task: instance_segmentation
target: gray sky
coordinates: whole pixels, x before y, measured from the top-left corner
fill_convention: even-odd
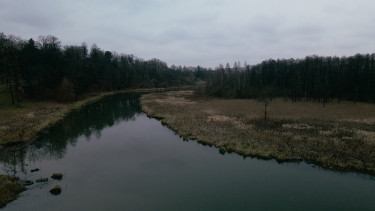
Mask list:
[[[308,55],[337,56],[349,56],[358,53],[375,53],[375,0],[230,0],[85,0],[0,0],[0,32],[16,35],[26,39],[32,38],[36,39],[40,35],[53,35],[59,38],[63,45],[79,45],[84,41],[90,46],[95,43],[104,50],[115,51],[119,53],[133,54],[138,57],[145,59],[157,58],[166,62],[170,65],[177,65],[215,67],[228,62],[232,65],[236,60],[242,63],[255,64],[270,58],[303,58]]]

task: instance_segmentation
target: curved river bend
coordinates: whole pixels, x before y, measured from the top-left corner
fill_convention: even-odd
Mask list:
[[[68,116],[64,121],[52,128],[38,140],[20,149],[0,151],[0,174],[16,175],[22,179],[33,180],[51,176],[55,172],[61,172],[65,175],[61,181],[50,180],[45,183],[35,183],[20,195],[19,199],[8,204],[3,210],[265,210],[299,210],[303,209],[316,210],[370,210],[375,208],[375,177],[354,173],[344,173],[329,171],[304,163],[286,163],[280,164],[275,161],[267,161],[242,157],[236,154],[220,154],[218,149],[200,144],[194,141],[184,141],[155,119],[150,119],[141,111],[137,95],[121,94],[108,97]],[[64,188],[59,196],[50,195],[49,190],[58,183]],[[37,172],[30,171],[39,168]]]

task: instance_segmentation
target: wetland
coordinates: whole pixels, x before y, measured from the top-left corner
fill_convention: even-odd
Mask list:
[[[26,209],[49,210],[53,208],[64,210],[98,209],[103,210],[192,210],[200,209],[207,210],[280,209],[372,209],[375,205],[372,197],[375,193],[375,181],[373,176],[354,172],[344,172],[328,170],[305,162],[288,162],[280,163],[273,159],[266,160],[242,156],[236,153],[220,153],[219,148],[201,144],[187,137],[183,138],[154,118],[148,117],[142,110],[138,94],[118,94],[104,98],[70,114],[63,120],[44,133],[35,141],[29,144],[5,148],[0,153],[0,173],[18,177],[22,180],[34,181],[51,175],[56,172],[60,172],[65,176],[60,180],[52,180],[27,186],[27,190],[21,193],[18,199],[6,205],[5,210],[19,210]],[[50,189],[57,185],[62,186],[61,194],[56,196],[49,193]],[[40,171],[30,172],[37,167]]]

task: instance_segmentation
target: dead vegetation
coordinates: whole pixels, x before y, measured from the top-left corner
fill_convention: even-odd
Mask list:
[[[61,103],[53,101],[25,101],[16,106],[12,105],[8,88],[3,85],[0,85],[0,149],[9,146],[30,141],[36,139],[39,134],[63,119],[71,112],[75,110],[78,110],[86,105],[93,103],[103,98],[103,97],[119,93],[126,93],[130,92],[141,93],[145,93],[163,91],[181,89],[191,89],[190,86],[179,87],[161,88],[137,89],[116,91],[100,93],[92,93],[81,100],[70,103]]]
[[[24,187],[18,183],[18,178],[8,176],[4,175],[0,175],[0,208],[4,207],[7,203],[12,201],[16,199],[18,196],[18,194],[24,190]]]
[[[190,91],[176,91],[174,92],[144,94],[141,99],[142,108],[149,116],[156,117],[184,138],[195,139],[203,143],[213,145],[219,148],[221,152],[226,151],[239,153],[245,156],[253,156],[268,159],[275,159],[282,161],[303,160],[315,163],[327,168],[339,170],[351,170],[360,171],[375,174],[375,104],[343,102],[326,104],[325,109],[319,102],[301,102],[295,103],[284,101],[280,99],[273,100],[268,107],[268,119],[263,119],[264,105],[256,100],[201,98]]]
[[[67,103],[67,104],[49,101],[27,101],[23,102],[18,106],[12,106],[9,99],[6,98],[6,88],[0,86],[0,149],[4,147],[21,143],[27,142],[34,139],[43,131],[55,124],[62,119],[73,110],[78,110],[86,105],[97,101],[108,95],[114,94],[114,92],[103,93],[99,93],[88,97],[83,100],[72,103]]]

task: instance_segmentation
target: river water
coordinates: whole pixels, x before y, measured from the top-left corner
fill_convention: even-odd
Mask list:
[[[307,210],[375,210],[375,177],[356,173],[345,173],[326,170],[303,162],[297,163],[284,163],[280,164],[273,160],[267,161],[243,157],[236,154],[220,154],[217,148],[202,145],[194,141],[185,141],[157,120],[149,118],[141,111],[137,95],[122,94],[108,97],[77,112],[73,113],[34,142],[19,149],[0,151],[0,174],[8,174],[17,176],[24,180],[33,180],[49,177],[56,172],[64,173],[63,179],[59,181],[49,178],[48,182],[31,184],[26,191],[20,194],[19,198],[6,206],[3,210]],[[50,188],[58,184],[62,186],[62,194],[55,196],[49,193]],[[40,171],[30,171],[38,167]]]

